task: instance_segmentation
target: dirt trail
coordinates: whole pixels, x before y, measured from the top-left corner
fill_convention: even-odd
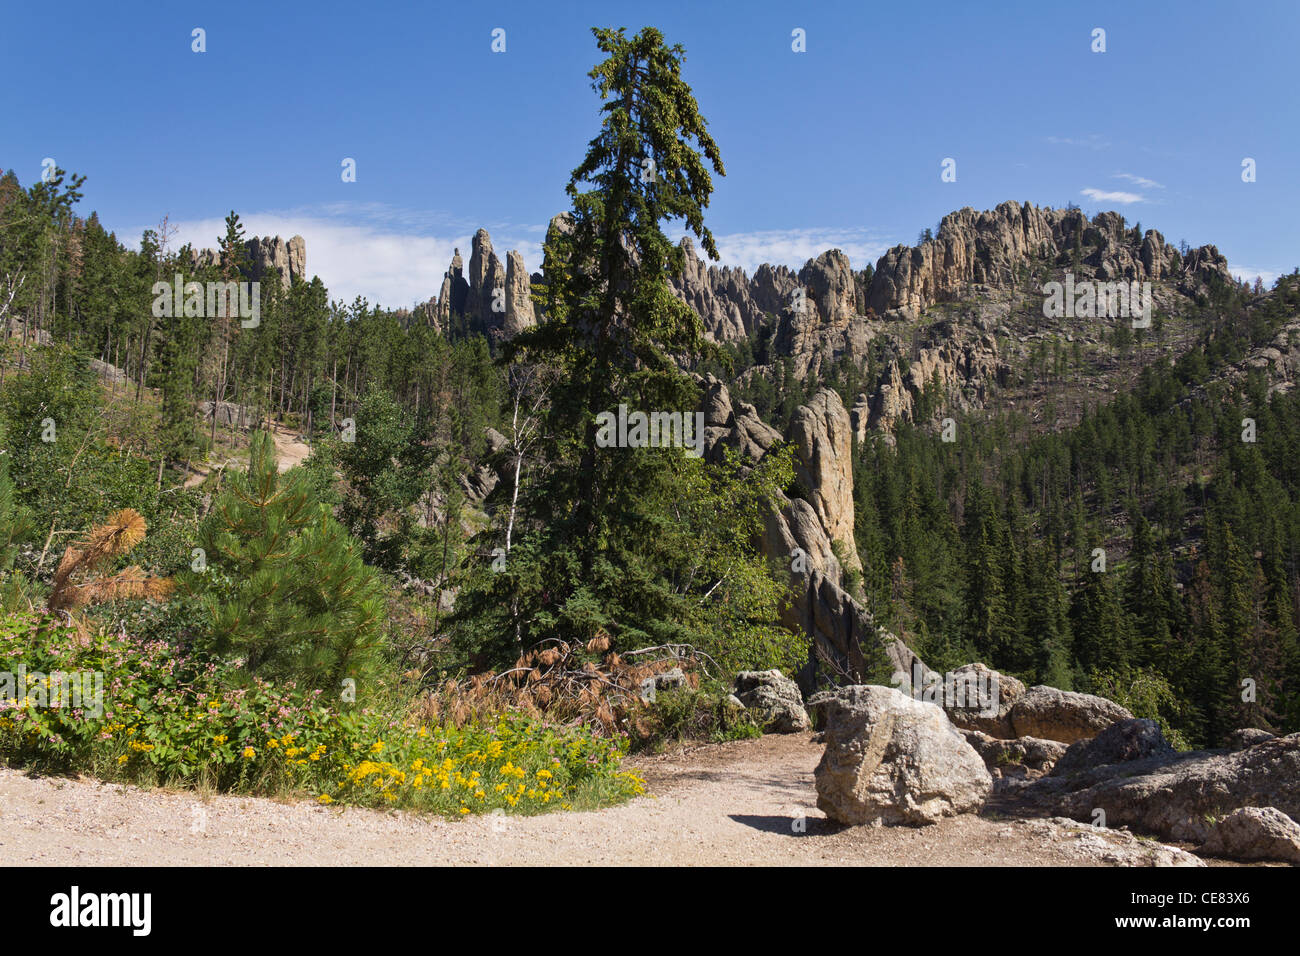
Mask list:
[[[295,431],[274,422],[272,426],[272,437],[276,452],[278,472],[283,473],[295,466],[303,463],[311,454],[311,447],[302,440]],[[190,472],[183,484],[188,488],[197,487],[207,478],[214,466],[204,463],[192,463]],[[246,460],[228,459],[225,465],[243,470],[248,466]]]
[[[832,824],[816,809],[813,771],[822,749],[803,734],[714,745],[664,757],[628,761],[646,777],[652,796],[601,811],[561,813],[526,818],[482,816],[453,821],[410,814],[222,796],[205,801],[195,794],[149,791],[86,780],[33,778],[14,770],[0,770],[0,856],[11,865],[46,864],[260,865],[597,864],[668,865],[712,864],[1037,865],[1082,865],[1138,861],[1131,836],[1122,850],[1098,852],[1098,837],[1064,828],[963,815],[926,828],[847,828]],[[795,826],[802,813],[806,828]]]

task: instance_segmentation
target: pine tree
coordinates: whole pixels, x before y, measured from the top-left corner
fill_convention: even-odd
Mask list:
[[[299,470],[279,474],[270,435],[260,431],[253,437],[248,474],[234,474],[200,527],[198,539],[207,569],[186,574],[182,579],[190,594],[198,597],[210,624],[204,645],[220,655],[245,655],[249,671],[266,677],[289,678],[311,687],[338,689],[341,679],[368,676],[379,655],[383,607],[377,574],[362,562],[357,544],[314,497],[308,477]]]
[[[996,667],[1010,651],[1013,626],[1010,617],[1006,593],[1006,558],[1002,528],[982,481],[976,478],[967,494],[963,527],[966,556],[966,565],[963,622],[963,635],[982,657]]]

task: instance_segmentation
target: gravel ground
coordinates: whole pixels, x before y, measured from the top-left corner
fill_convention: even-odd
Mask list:
[[[144,790],[85,779],[31,777],[19,771],[0,769],[0,856],[10,865],[583,865],[808,865],[812,864],[1045,866],[1195,862],[1189,855],[1122,833],[1062,822],[1020,821],[965,815],[927,828],[847,828],[830,823],[816,807],[813,771],[823,749],[803,734],[706,746],[665,756],[630,760],[629,764],[645,775],[651,796],[596,812],[560,812],[534,817],[479,816],[453,821],[404,813],[319,806],[313,803]]]

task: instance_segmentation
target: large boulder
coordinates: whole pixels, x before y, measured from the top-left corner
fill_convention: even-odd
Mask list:
[[[1234,750],[1240,750],[1275,737],[1272,733],[1256,728],[1240,728],[1232,731],[1227,734],[1224,744],[1227,749]]]
[[[981,732],[995,738],[1013,739],[1019,736],[1013,730],[1010,718],[1011,709],[1026,692],[1025,686],[1020,680],[993,670],[982,663],[972,663],[956,669],[949,675],[935,675],[944,687],[943,706],[953,724],[957,727]],[[911,682],[916,685],[915,674]]]
[[[794,733],[809,730],[810,720],[804,707],[802,695],[796,683],[776,669],[764,671],[747,671],[739,673],[735,678],[734,694],[746,709],[763,717],[765,731],[777,733]]]
[[[1030,736],[1071,743],[1092,738],[1115,722],[1134,717],[1128,710],[1110,700],[1092,695],[1066,691],[1042,685],[1035,685],[1015,701],[1008,714],[1014,737]]]
[[[959,813],[978,811],[992,790],[992,779],[979,756],[952,726],[941,708],[934,704],[915,700],[896,690],[878,686],[853,685],[817,695],[809,702],[824,715],[826,749],[815,773],[819,808],[835,821],[850,824],[891,825],[926,825]]]
[[[1070,746],[1051,771],[1054,776],[1069,775],[1085,769],[1163,756],[1173,756],[1175,750],[1165,739],[1158,725],[1154,720],[1132,718],[1118,721],[1105,729],[1093,739],[1077,741]]]
[[[1201,854],[1247,860],[1278,860],[1300,865],[1300,824],[1274,807],[1244,807],[1233,811],[1215,825],[1208,838],[1198,850]]]

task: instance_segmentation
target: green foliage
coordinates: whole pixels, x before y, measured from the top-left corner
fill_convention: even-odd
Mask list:
[[[1272,297],[1247,312],[1220,290],[1220,322],[1174,364],[1156,362],[1142,370],[1132,391],[1089,411],[1071,428],[1042,432],[1016,412],[960,421],[957,443],[938,443],[924,425],[899,424],[893,447],[871,437],[859,448],[854,470],[857,539],[869,604],[878,622],[908,635],[925,660],[941,670],[977,659],[1030,681],[1093,692],[1097,674],[1120,675],[1145,687],[1136,675],[1160,674],[1178,702],[1157,709],[1169,732],[1194,745],[1214,745],[1233,727],[1254,726],[1285,732],[1300,729],[1300,646],[1296,603],[1300,572],[1291,542],[1300,539],[1300,398],[1273,392],[1259,376],[1249,376],[1237,387],[1209,384],[1211,371],[1240,360],[1251,345],[1271,342],[1300,305],[1300,279],[1280,281]],[[1242,441],[1244,417],[1257,421],[1257,442]],[[1107,551],[1106,571],[1093,571],[1093,548]]]
[[[382,599],[376,572],[363,563],[356,543],[313,496],[307,479],[298,468],[281,476],[277,470],[273,444],[268,433],[259,433],[253,440],[248,474],[231,474],[227,486],[198,530],[198,545],[205,553],[206,569],[181,576],[186,591],[199,599],[208,617],[208,627],[199,642],[200,649],[222,657],[245,656],[249,672],[271,679],[294,680],[307,687],[337,689],[345,678],[357,680],[370,676],[381,658]]]
[[[367,560],[384,567],[395,568],[402,565],[405,547],[416,530],[405,510],[426,490],[427,475],[432,463],[429,449],[419,440],[414,423],[389,393],[372,388],[361,401],[355,422],[355,440],[339,445],[339,465],[349,487],[340,509],[340,520],[365,543]],[[381,520],[391,529],[381,532]]]
[[[1177,728],[1183,722],[1185,705],[1166,678],[1156,671],[1143,669],[1135,671],[1106,670],[1091,672],[1088,682],[1092,693],[1108,698],[1126,708],[1136,717],[1152,719],[1158,723],[1166,739],[1178,750],[1191,749],[1185,734]]]
[[[627,743],[599,739],[585,731],[509,716],[461,727],[421,721],[409,705],[365,707],[337,703],[320,693],[263,681],[232,662],[184,654],[162,641],[143,642],[116,632],[86,639],[74,629],[24,614],[0,618],[0,660],[24,660],[30,673],[98,674],[98,691],[61,701],[42,690],[0,713],[0,763],[48,772],[92,773],[101,779],[148,785],[201,786],[240,793],[318,797],[318,802],[406,808],[456,816],[499,809],[524,814],[617,802],[644,791],[641,779],[618,768]]]
[[[653,707],[647,708],[633,723],[630,746],[637,751],[660,752],[672,745],[687,741],[720,742],[761,737],[763,732],[761,720],[751,712],[728,703],[729,690],[721,685],[709,685],[696,689],[690,687],[658,692]]]
[[[598,46],[608,56],[589,74],[603,103],[601,127],[566,188],[574,207],[564,225],[551,231],[545,246],[547,283],[539,295],[549,320],[515,339],[504,352],[507,359],[523,358],[555,369],[544,425],[552,450],[546,471],[523,498],[523,531],[501,570],[481,569],[458,598],[455,645],[473,662],[500,664],[544,637],[579,642],[608,633],[616,650],[681,642],[718,657],[722,666],[791,666],[797,656],[777,619],[786,584],[758,555],[759,517],[790,479],[789,455],[773,456],[748,473],[736,459],[710,465],[679,447],[611,448],[598,444],[598,416],[623,404],[633,409],[690,413],[698,406],[698,388],[678,369],[674,356],[695,360],[710,354],[698,315],[675,294],[668,279],[684,269],[683,250],[664,235],[661,223],[681,220],[714,259],[717,248],[702,219],[713,187],[708,169],[723,173],[719,152],[680,73],[682,49],[665,45],[660,32],[648,27],[629,39],[622,30],[594,30]]]
[[[667,466],[648,471],[657,483],[644,485],[626,505],[625,521],[641,523],[644,533],[635,539],[609,537],[593,565],[594,576],[585,577],[580,542],[562,543],[543,527],[524,534],[499,572],[486,563],[466,583],[457,601],[454,644],[467,659],[484,665],[511,662],[521,649],[549,637],[583,642],[602,632],[610,635],[621,650],[678,642],[688,644],[713,657],[725,672],[776,667],[790,672],[807,660],[806,640],[776,624],[787,595],[786,575],[771,568],[756,548],[764,510],[775,505],[777,492],[792,478],[791,449],[771,454],[750,471],[732,454],[715,466],[672,449],[643,449],[640,454],[665,456]]]

